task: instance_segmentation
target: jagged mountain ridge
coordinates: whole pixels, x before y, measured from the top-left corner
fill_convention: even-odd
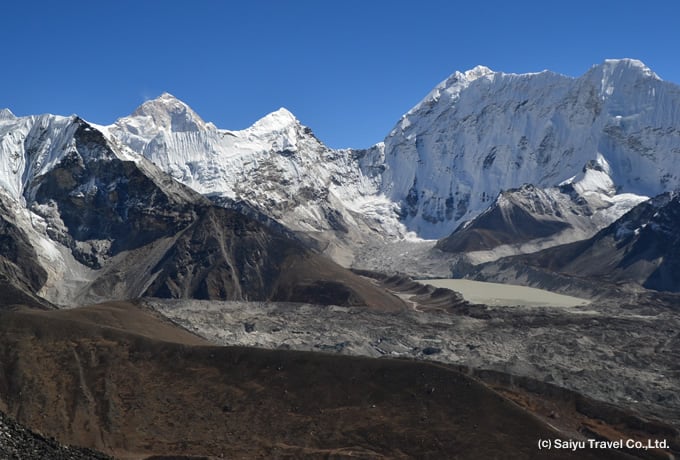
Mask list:
[[[403,233],[394,205],[378,193],[382,152],[380,146],[365,150],[332,150],[319,141],[308,127],[303,126],[290,112],[282,108],[264,117],[249,128],[239,131],[223,130],[203,121],[191,108],[166,92],[158,98],[144,103],[132,115],[122,118],[106,129],[115,139],[149,159],[177,180],[208,196],[246,202],[295,231],[307,233],[327,243],[344,239],[353,240],[375,228],[380,228],[380,234],[399,236]]]
[[[680,292],[680,237],[676,229],[680,226],[680,196],[676,193],[665,193],[639,205],[618,220],[589,239],[578,243],[578,248],[568,246],[555,248],[553,252],[538,253],[528,259],[532,263],[549,267],[553,270],[573,276],[589,277],[610,282],[632,281],[648,289],[676,292]]]
[[[474,218],[526,183],[534,185],[537,195],[523,205],[531,220],[537,205],[553,224],[552,230],[516,253],[589,237],[647,196],[678,188],[678,174],[673,163],[680,138],[677,104],[680,92],[677,86],[662,81],[638,60],[608,60],[576,79],[547,72],[521,75],[505,74],[482,67],[452,75],[403,117],[386,139],[369,150],[332,150],[325,146],[286,109],[277,110],[243,131],[227,131],[204,121],[185,104],[168,94],[143,104],[131,115],[108,127],[89,125],[124,161],[133,163],[163,182],[161,170],[215,202],[238,212],[252,208],[257,216],[266,216],[297,232],[311,235],[320,248],[344,264],[352,264],[352,250],[370,238],[397,240],[412,230],[422,238],[445,236],[454,228],[475,229]],[[18,118],[6,109],[2,114],[0,145],[8,160],[0,166],[0,183],[12,199],[29,201],[32,212],[20,214],[32,222],[36,214],[50,235],[44,247],[81,217],[78,208],[53,218],[45,175],[73,151],[73,118],[48,116]],[[109,251],[108,242],[89,234],[86,224],[73,242],[62,241],[80,263],[97,252]],[[93,171],[87,184],[79,184],[70,200],[88,200],[91,192],[99,190]],[[509,237],[492,238],[493,245],[517,246],[526,236],[511,233]],[[580,208],[582,199],[589,203],[581,219],[560,220],[567,209]],[[80,267],[72,277],[85,284],[95,275]],[[43,195],[35,196],[36,183],[42,187]],[[19,154],[16,145],[21,145],[30,155]],[[53,247],[42,258],[61,250]]]
[[[177,298],[295,300],[297,296],[343,304],[400,308],[400,302],[309,249],[289,232],[268,225],[238,210],[217,206],[201,194],[174,180],[147,159],[115,141],[107,132],[78,118],[45,115],[38,117],[5,117],[0,122],[0,157],[6,160],[0,178],[0,227],[2,234],[0,241],[0,282],[9,284],[14,290],[8,303],[41,303],[41,298],[60,305],[82,304],[97,301],[153,296]],[[336,296],[316,297],[330,283]],[[317,267],[315,272],[305,271],[306,262]],[[295,270],[295,276],[283,272],[284,268]]]
[[[589,163],[605,160],[613,189],[607,196],[628,192],[645,198],[680,187],[680,176],[674,166],[680,140],[680,88],[663,81],[638,60],[606,60],[576,79],[547,71],[522,75],[499,73],[481,66],[464,73],[455,72],[403,117],[383,142],[366,151],[328,149],[286,109],[279,109],[243,131],[222,130],[204,121],[187,106],[168,94],[142,105],[136,112],[108,127],[111,136],[150,159],[178,180],[203,193],[243,200],[295,230],[316,234],[329,241],[351,232],[353,243],[370,233],[399,239],[412,231],[421,238],[442,238],[489,207],[501,192],[528,184],[547,189],[575,179]]]

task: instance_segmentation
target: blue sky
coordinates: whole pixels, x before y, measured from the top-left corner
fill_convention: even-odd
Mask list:
[[[3,55],[0,71],[0,107],[8,107],[17,115],[44,113],[77,114],[95,123],[106,124],[133,111],[140,103],[168,91],[186,102],[208,121],[227,129],[242,129],[268,113],[284,105],[331,147],[366,147],[383,139],[401,116],[451,73],[483,64],[495,70],[517,73],[547,69],[576,77],[606,58],[633,57],[643,61],[665,80],[680,83],[680,27],[680,1],[572,0],[568,2],[486,1],[482,2],[373,0],[263,1],[77,1],[4,2],[0,22]]]

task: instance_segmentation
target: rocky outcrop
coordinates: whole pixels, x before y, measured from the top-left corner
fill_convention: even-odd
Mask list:
[[[492,249],[504,244],[519,244],[528,242],[535,239],[549,237],[571,227],[558,206],[555,199],[551,199],[548,194],[529,185],[519,189],[502,192],[493,205],[474,219],[458,228],[452,235],[438,241],[436,248],[448,252],[465,252]],[[528,196],[530,200],[521,200]]]
[[[21,304],[35,306],[47,306],[47,302],[35,296],[38,291],[47,280],[47,271],[39,264],[36,250],[27,234],[20,228],[4,198],[0,194],[0,309],[4,305]]]

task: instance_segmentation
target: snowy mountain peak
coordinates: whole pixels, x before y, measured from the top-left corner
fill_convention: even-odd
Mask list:
[[[35,180],[48,173],[64,161],[76,163],[102,159],[106,160],[119,156],[119,152],[107,142],[103,133],[94,125],[89,124],[75,115],[67,117],[46,114],[37,116],[15,117],[8,111],[3,111],[0,126],[0,188],[12,198],[16,200],[29,199],[31,192],[39,182]]]
[[[186,104],[169,93],[166,92],[157,98],[145,102],[135,110],[130,118],[135,118],[139,119],[146,118],[157,128],[161,128],[175,132],[189,132],[202,131],[208,128],[206,123]]]
[[[628,71],[632,71],[640,73],[645,76],[661,80],[653,71],[640,60],[628,58],[623,58],[621,59],[606,59],[603,63],[596,67],[601,67],[613,72],[613,71],[618,70],[622,72]]]
[[[625,89],[624,91],[620,91],[625,98],[630,94],[629,87],[641,80],[645,80],[662,81],[657,75],[641,61],[633,59],[608,59],[602,63],[594,66],[586,73],[585,79],[594,83],[596,87],[599,86],[601,98],[612,96],[616,90]]]
[[[0,109],[0,120],[12,120],[16,119],[16,116],[7,108],[3,109]]]
[[[429,111],[436,106],[440,107],[445,107],[454,103],[458,98],[461,92],[463,91],[474,82],[483,78],[500,74],[483,65],[479,65],[471,69],[464,72],[457,71],[452,74],[445,80],[440,83],[419,103],[403,116],[397,128],[406,129],[410,124],[408,117],[422,110]]]
[[[463,74],[466,80],[471,81],[478,79],[491,74],[496,73],[488,67],[481,65],[479,65],[467,71]]]
[[[299,122],[292,113],[285,108],[282,107],[277,110],[268,114],[253,124],[253,126],[249,129],[254,131],[275,132],[280,132],[292,126],[299,125]]]
[[[616,193],[616,187],[611,177],[611,168],[609,164],[602,154],[597,153],[595,160],[589,160],[585,165],[581,173],[575,177],[571,183],[576,191],[582,196],[586,196],[590,193],[604,194],[606,196],[613,197]]]
[[[157,99],[161,100],[170,101],[177,101],[181,102],[180,100],[175,97],[175,96],[168,92],[163,92]]]

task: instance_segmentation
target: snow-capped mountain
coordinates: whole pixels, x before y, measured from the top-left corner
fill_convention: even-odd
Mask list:
[[[145,102],[131,115],[106,128],[110,134],[131,149],[143,155],[179,181],[208,196],[243,200],[294,230],[310,233],[324,240],[324,233],[343,236],[380,225],[375,222],[382,221],[381,233],[397,236],[401,231],[394,205],[378,193],[382,158],[381,145],[367,150],[332,150],[324,145],[286,109],[282,108],[262,118],[249,128],[239,131],[222,130],[204,121],[189,107],[166,92],[157,99]]]
[[[13,116],[9,110],[5,109],[0,117],[0,150],[3,160],[0,164],[0,185],[12,198],[19,199],[34,180],[48,171],[75,149],[75,141],[73,136],[77,128],[76,117],[65,117],[46,115],[17,118]]]
[[[546,71],[520,75],[495,72],[485,67],[477,67],[464,73],[456,72],[435,88],[428,96],[405,115],[385,140],[385,169],[380,190],[393,201],[400,204],[405,225],[423,238],[438,238],[448,235],[463,222],[473,218],[489,206],[501,191],[531,184],[541,188],[553,187],[578,175],[587,164],[602,157],[609,166],[608,175],[616,191],[650,197],[679,187],[680,181],[677,160],[680,156],[680,87],[662,80],[638,60],[623,59],[606,61],[593,67],[582,77],[576,79]]]
[[[204,194],[246,201],[294,230],[312,233],[328,242],[349,232],[354,242],[367,232],[398,239],[411,231],[425,239],[442,238],[492,205],[501,192],[528,184],[545,189],[576,181],[591,198],[598,194],[604,205],[618,203],[609,220],[597,221],[594,232],[623,212],[622,203],[636,204],[636,200],[612,198],[622,192],[648,197],[680,187],[680,174],[674,166],[680,140],[680,87],[663,81],[638,60],[607,60],[576,79],[547,71],[520,75],[495,72],[483,66],[451,75],[402,118],[383,142],[366,151],[328,149],[285,108],[270,114],[243,131],[222,130],[204,121],[185,104],[166,93],[107,128],[114,138],[144,156],[183,183]],[[605,163],[603,175],[586,165]]]
[[[647,197],[680,188],[680,174],[675,161],[680,153],[680,87],[664,82],[638,60],[607,60],[576,79],[548,72],[519,75],[494,72],[484,66],[451,75],[402,118],[384,141],[367,150],[333,150],[324,145],[286,109],[276,110],[242,131],[228,131],[205,121],[188,106],[167,93],[143,104],[132,114],[107,127],[90,124],[77,117],[40,116],[16,117],[8,110],[0,110],[0,185],[10,224],[25,230],[47,272],[46,286],[56,286],[68,271],[68,288],[77,291],[97,277],[91,270],[99,270],[126,247],[115,243],[131,214],[142,219],[145,207],[180,206],[170,213],[184,223],[198,217],[180,218],[183,209],[212,202],[274,229],[267,219],[312,238],[320,250],[349,266],[355,249],[365,243],[376,249],[376,242],[414,236],[429,239],[449,236],[438,247],[454,251],[474,251],[477,262],[588,238]],[[152,196],[143,198],[126,185],[141,180]],[[161,231],[136,239],[139,246],[166,235]],[[117,173],[103,163],[122,168]]]
[[[381,305],[395,300],[380,292],[376,287],[307,248],[287,230],[264,225],[254,211],[247,213],[217,206],[196,191],[174,180],[147,159],[118,142],[107,131],[76,117],[41,116],[17,118],[3,111],[0,130],[0,302],[41,304],[46,301],[62,305],[151,296],[175,298],[297,300],[369,305],[378,298]],[[160,119],[177,128],[196,128],[189,121],[181,126],[182,119]]]

